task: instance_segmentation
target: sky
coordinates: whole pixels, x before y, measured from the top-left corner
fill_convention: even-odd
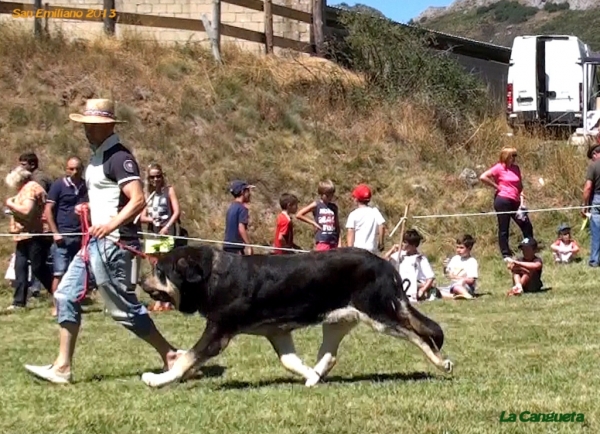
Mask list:
[[[451,4],[453,0],[364,0],[360,1],[328,0],[328,5],[334,5],[344,2],[352,7],[355,3],[363,4],[370,6],[379,10],[389,18],[395,21],[404,23],[417,16],[426,9],[431,6],[447,6]]]

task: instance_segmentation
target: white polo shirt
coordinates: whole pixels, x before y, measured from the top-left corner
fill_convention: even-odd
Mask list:
[[[129,150],[121,144],[117,134],[113,134],[105,140],[101,146],[94,152],[84,174],[88,191],[91,220],[92,225],[106,224],[119,213],[129,200],[121,189],[128,183],[134,180],[141,180],[139,168],[135,158]],[[132,240],[141,238],[138,233],[141,229],[141,223],[134,224],[133,219],[111,233],[108,237],[113,240]]]

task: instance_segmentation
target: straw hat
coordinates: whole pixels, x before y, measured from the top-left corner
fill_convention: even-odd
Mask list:
[[[88,99],[86,102],[86,106],[83,114],[70,114],[69,118],[76,122],[90,124],[121,123],[123,123],[127,121],[116,120],[114,101],[107,99]]]

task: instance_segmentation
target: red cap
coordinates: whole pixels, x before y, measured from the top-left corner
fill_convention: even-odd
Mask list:
[[[353,190],[352,195],[355,199],[363,201],[366,200],[370,200],[372,194],[370,189],[368,186],[364,184],[360,184]]]

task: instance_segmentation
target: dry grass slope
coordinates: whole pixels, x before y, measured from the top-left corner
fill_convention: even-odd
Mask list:
[[[225,66],[217,67],[206,50],[192,46],[169,48],[130,39],[118,41],[70,42],[58,34],[46,41],[34,41],[30,31],[4,25],[0,31],[0,88],[3,96],[0,106],[0,173],[5,173],[14,163],[19,153],[31,149],[40,154],[45,170],[59,177],[67,154],[77,154],[85,158],[89,155],[82,129],[68,120],[68,112],[80,110],[88,97],[112,97],[119,103],[119,115],[128,121],[119,131],[144,167],[153,160],[163,163],[182,200],[185,224],[193,236],[220,240],[223,234],[224,214],[230,200],[226,185],[232,178],[244,178],[258,186],[251,209],[251,235],[254,242],[270,244],[280,194],[286,191],[295,192],[304,204],[315,199],[318,180],[330,177],[337,185],[343,221],[351,210],[350,191],[356,183],[367,182],[374,188],[375,200],[392,227],[402,214],[405,203],[413,201],[413,215],[491,211],[491,192],[480,185],[471,188],[458,178],[464,167],[480,170],[495,162],[501,146],[511,144],[518,148],[531,208],[579,204],[580,186],[586,164],[585,157],[563,143],[544,143],[538,139],[505,137],[506,123],[497,119],[477,120],[464,128],[466,140],[451,143],[432,121],[433,110],[413,101],[398,101],[394,104],[366,104],[367,84],[358,76],[326,62],[294,58],[282,59],[258,58],[229,48],[224,52]],[[495,254],[495,222],[490,216],[467,219],[420,220],[412,222],[428,236],[423,249],[435,258],[450,251],[456,234],[469,231],[479,239],[478,252]],[[532,216],[540,237],[548,242],[557,223],[565,218],[577,224],[578,214],[545,213]],[[298,243],[308,248],[311,244],[312,230],[299,224]],[[13,246],[8,240],[2,244],[7,253]],[[540,176],[547,182],[543,188],[536,182]]]

